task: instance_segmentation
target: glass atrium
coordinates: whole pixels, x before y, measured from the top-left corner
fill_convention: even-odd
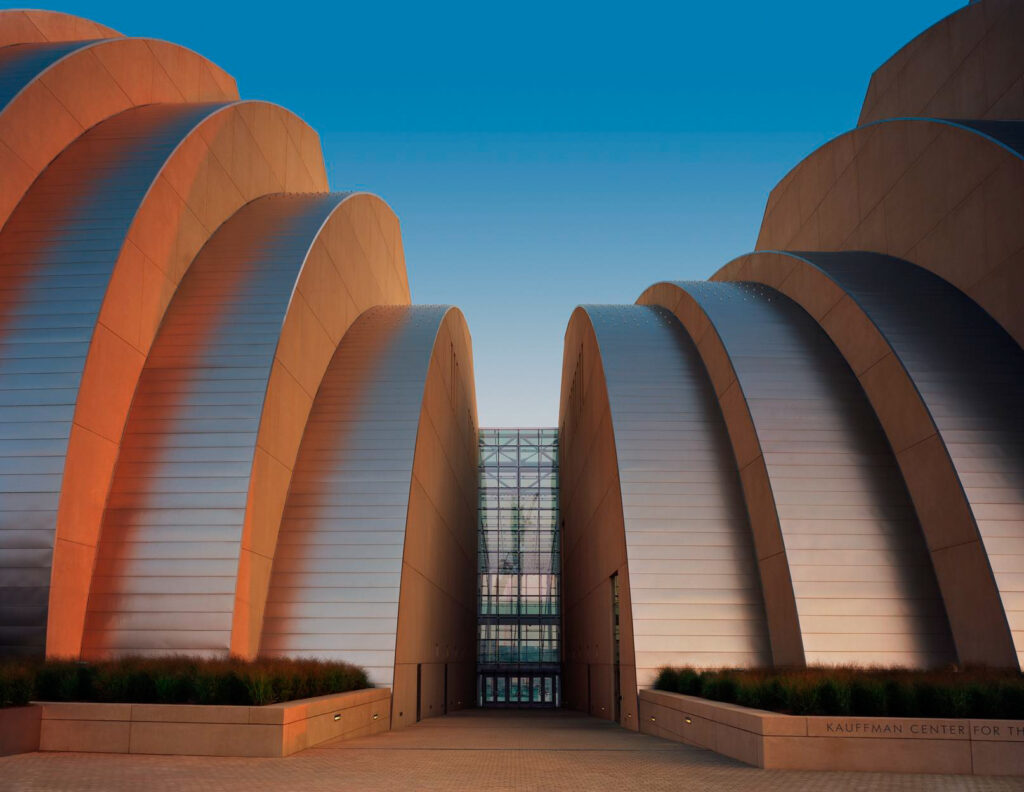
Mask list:
[[[559,597],[560,545],[558,507],[558,429],[545,429],[480,429],[479,439],[480,452],[478,670],[478,705],[486,707],[555,707],[560,705],[560,601]]]

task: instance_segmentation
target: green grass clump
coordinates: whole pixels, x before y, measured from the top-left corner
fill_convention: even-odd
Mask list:
[[[1010,669],[973,668],[914,671],[903,669],[839,666],[793,669],[740,669],[702,670],[690,668],[662,668],[654,685],[655,689],[695,696],[748,707],[797,715],[1024,719],[1024,673]]]
[[[125,657],[112,660],[83,662],[62,660],[18,660],[0,661],[0,707],[26,705],[30,700],[55,701],[229,705],[262,705],[361,689],[371,687],[363,669],[345,663],[289,659],[259,659],[252,661],[172,656],[168,657]]]

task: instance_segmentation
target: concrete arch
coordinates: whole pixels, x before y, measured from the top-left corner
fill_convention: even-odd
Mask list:
[[[615,667],[612,622],[612,576],[617,575],[619,595],[621,724],[637,729],[637,688],[650,687],[660,666],[764,666],[771,660],[760,581],[736,465],[714,391],[696,348],[677,319],[663,307],[627,306],[583,306],[575,310],[566,332],[560,409],[561,503],[563,518],[563,584],[566,705],[614,719]]]
[[[769,197],[756,250],[870,250],[909,260],[952,283],[990,314],[1019,344],[1024,342],[1024,312],[1020,312],[1017,297],[1024,288],[1024,161],[1020,151],[1022,122],[993,122],[983,125],[924,119],[898,119],[864,126],[836,138],[807,157],[776,186]]]
[[[1024,55],[1020,46],[1024,33],[1024,7],[1014,0],[984,0],[966,5],[920,34],[896,53],[872,75],[863,104],[858,126],[889,118],[912,116],[981,119],[1024,119]]]
[[[892,453],[853,373],[815,321],[790,299],[771,288],[749,283],[660,283],[646,290],[637,302],[665,306],[677,316],[696,343],[715,388],[740,471],[758,557],[775,664],[848,663],[926,667],[951,661],[954,655],[946,616],[920,528]]]
[[[773,287],[800,304],[827,333],[854,372],[883,427],[906,482],[930,550],[961,662],[1009,666],[1020,663],[1024,618],[1019,601],[1024,592],[1017,580],[1024,551],[1024,495],[1018,482],[1024,466],[1024,419],[1019,410],[1024,401],[1024,352],[986,313],[945,281],[908,262],[879,254],[860,252],[816,253],[760,252],[733,260],[712,277],[719,281],[753,281]]]
[[[217,230],[186,273],[169,306],[136,388],[103,521],[82,646],[84,656],[173,652],[224,656],[232,647],[233,614],[247,625],[252,616],[239,604],[236,580],[252,578],[252,561],[240,562],[264,533],[274,537],[290,476],[290,468],[312,399],[338,339],[362,309],[381,301],[409,301],[404,265],[391,237],[363,245],[397,223],[381,200],[366,194],[271,195],[246,204]]]
[[[5,507],[0,519],[18,523],[0,577],[12,596],[5,598],[6,645],[33,652],[42,649],[44,633],[50,654],[74,654],[81,623],[101,514],[127,412],[142,365],[164,311],[184,271],[213,230],[243,204],[259,195],[283,191],[323,191],[327,185],[317,146],[302,146],[302,122],[282,109],[262,103],[155,105],[129,110],[93,127],[63,151],[33,184],[0,234],[5,281],[0,300],[2,414],[14,423],[0,441],[0,456],[8,462],[25,457],[17,475],[0,481]],[[47,632],[47,609],[56,619]]]
[[[115,38],[98,41],[78,40],[0,48],[0,165],[3,175],[0,191],[0,228],[38,175],[76,138],[95,125],[127,109],[157,103],[225,102],[239,99],[234,80],[210,61],[183,47],[153,39]]]
[[[21,44],[60,41],[75,41],[118,37],[122,35],[110,28],[80,17],[58,12],[30,9],[9,9],[0,11],[0,47]]]
[[[469,334],[460,311],[443,306],[379,306],[363,313],[341,340],[319,389],[304,433],[278,537],[263,626],[261,654],[337,658],[364,666],[375,683],[393,688],[392,725],[396,727],[471,704],[474,699],[476,564],[476,410]]]

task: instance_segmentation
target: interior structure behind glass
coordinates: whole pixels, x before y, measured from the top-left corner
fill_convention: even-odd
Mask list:
[[[558,504],[558,451],[557,428],[536,429],[480,429],[479,437],[480,453],[478,671],[478,705],[485,707],[555,707],[560,705],[560,601],[559,597],[560,551]]]

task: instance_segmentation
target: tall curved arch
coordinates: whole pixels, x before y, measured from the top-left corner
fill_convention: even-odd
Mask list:
[[[157,40],[118,37],[104,40],[57,41],[0,48],[0,166],[4,175],[0,199],[0,228],[38,175],[74,140],[96,124],[130,108],[156,103],[228,102],[239,99],[234,80],[210,61],[183,47]]]
[[[560,413],[561,508],[563,516],[563,581],[566,705],[613,719],[615,687],[612,578],[616,575],[619,600],[621,722],[637,729],[637,688],[650,686],[662,665],[761,666],[770,663],[771,657],[756,560],[736,466],[714,391],[696,348],[677,319],[665,308],[627,305],[577,307],[566,330]]]
[[[0,9],[0,48],[12,45],[59,41],[74,41],[117,37],[121,35],[115,30],[87,19],[59,12],[31,9]]]
[[[360,234],[380,233],[374,213],[387,210],[373,195],[325,194],[267,196],[248,203],[220,227],[190,267],[169,306],[135,391],[103,520],[82,645],[84,656],[165,652],[224,655],[230,650],[241,558],[253,539],[244,535],[255,521],[265,531],[276,522],[272,503],[284,500],[289,477],[268,468],[265,456],[287,466],[283,445],[297,446],[308,407],[320,378],[343,328],[365,308],[378,302],[409,300],[402,267],[387,244],[377,246],[378,258],[366,253],[359,244],[341,244],[336,227],[360,227]],[[288,348],[298,344],[304,348],[301,361]],[[247,610],[236,617],[248,621]]]
[[[468,331],[460,311],[444,306],[378,306],[362,314],[341,340],[316,396],[302,441],[278,537],[263,627],[261,654],[337,658],[366,667],[374,683],[393,687],[392,724],[399,726],[452,709],[470,705],[474,692],[476,564],[476,412]]]
[[[1018,485],[1019,471],[1024,470],[1024,421],[1019,408],[1024,402],[1024,352],[986,313],[950,284],[911,263],[879,254],[863,252],[761,252],[737,258],[712,277],[719,281],[753,281],[774,287],[801,305],[828,334],[861,383],[895,453],[928,542],[961,662],[1010,666],[1020,662],[1020,643],[1012,636],[1023,635],[1018,560],[1024,553],[1024,493]]]
[[[1024,156],[1022,152],[1024,121],[1005,121],[986,124],[907,118],[874,123],[837,137],[807,157],[776,186],[769,197],[756,250],[870,250],[909,260],[950,282],[982,307],[1020,344],[1024,343],[1024,312],[1019,310],[1018,297],[1024,288],[1024,226],[1019,219],[1024,211]]]
[[[696,343],[715,388],[736,457],[757,549],[776,664],[847,663],[926,667],[951,661],[954,656],[947,620],[928,553],[912,505],[885,437],[851,370],[814,320],[787,296],[757,283],[656,283],[637,302],[665,306],[677,316]]]
[[[1024,57],[1021,53],[1020,40],[1024,26],[1024,7],[1014,0],[985,0],[967,4],[916,37],[896,53],[872,75],[861,110],[859,125],[901,116],[926,116],[942,118],[1006,119],[1024,119]]]
[[[0,459],[23,459],[17,474],[0,481],[5,496],[0,521],[17,529],[14,547],[2,557],[5,618],[18,628],[5,632],[17,649],[75,654],[77,630],[64,624],[80,625],[104,499],[134,387],[163,312],[182,275],[214,228],[252,197],[282,190],[322,190],[327,185],[321,161],[304,158],[288,140],[288,128],[302,123],[278,107],[261,103],[153,105],[129,110],[91,128],[65,149],[33,184],[0,233],[5,287],[0,295],[0,387],[2,420],[11,422],[0,441]],[[55,619],[47,630],[47,609]]]

